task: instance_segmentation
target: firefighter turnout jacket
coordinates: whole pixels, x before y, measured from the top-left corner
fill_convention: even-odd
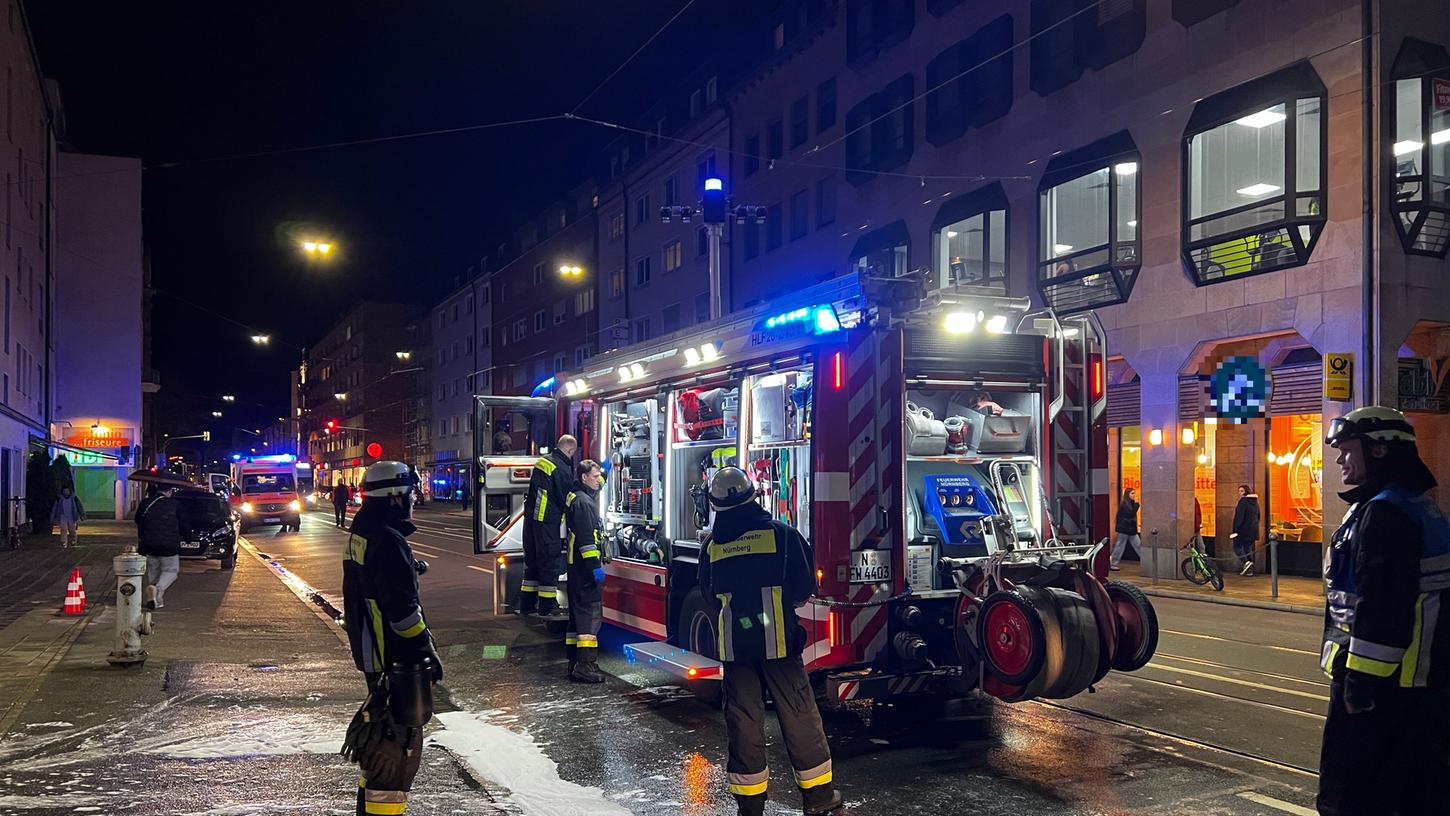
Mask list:
[[[573,464],[571,458],[556,449],[537,460],[531,473],[529,489],[525,504],[525,518],[537,525],[535,532],[542,531],[552,536],[555,543],[560,543],[560,524],[565,512],[567,497],[574,485]]]
[[[400,519],[388,519],[386,507],[366,505],[356,514],[344,552],[344,605],[345,623],[356,667],[364,673],[386,672],[390,664],[417,664],[432,654],[432,640],[421,608],[415,558],[405,538],[417,529],[411,522]]]
[[[1450,684],[1450,606],[1441,600],[1450,585],[1450,524],[1429,496],[1392,483],[1380,489],[1365,485],[1340,495],[1352,503],[1326,554],[1326,617],[1321,666],[1331,678],[1343,678],[1346,672],[1360,673],[1403,688],[1426,687],[1446,689]]]
[[[810,598],[815,591],[812,549],[800,533],[788,525],[773,520],[765,509],[751,502],[739,508],[718,512],[712,534],[701,554],[698,568],[701,588],[706,602],[718,609],[718,656],[724,662],[770,660],[799,656],[805,648],[806,631],[798,624],[794,608]]]
[[[602,587],[595,581],[595,570],[603,566],[603,529],[598,506],[598,493],[581,482],[576,482],[573,491],[566,496],[568,597],[569,603],[569,622],[565,638],[566,649],[597,649],[599,632],[602,621]],[[577,653],[569,651],[569,659],[574,662]]]

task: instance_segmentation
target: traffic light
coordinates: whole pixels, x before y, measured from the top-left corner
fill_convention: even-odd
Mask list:
[[[330,435],[336,431],[338,427],[338,422],[334,419],[330,419],[325,422],[325,433]]]

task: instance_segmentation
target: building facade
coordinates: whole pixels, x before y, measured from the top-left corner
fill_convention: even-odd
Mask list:
[[[987,6],[951,0],[847,0],[822,6],[818,23],[776,40],[776,56],[728,95],[733,117],[727,188],[737,200],[767,207],[766,224],[732,226],[730,305],[737,309],[853,269],[884,276],[920,275],[928,288],[956,282],[1034,300],[1066,313],[1094,309],[1108,331],[1111,456],[1104,473],[1114,495],[1130,485],[1141,490],[1143,530],[1158,530],[1158,545],[1175,551],[1193,535],[1196,515],[1211,546],[1223,556],[1238,484],[1261,496],[1265,535],[1280,539],[1285,571],[1317,574],[1323,546],[1344,510],[1333,452],[1322,444],[1324,421],[1365,403],[1397,405],[1413,411],[1424,453],[1438,473],[1450,466],[1450,445],[1444,441],[1450,288],[1445,285],[1450,195],[1450,19],[1435,2],[1132,0],[1094,4],[1021,0]],[[1262,406],[1229,405],[1237,395],[1215,386],[1215,374],[1231,369],[1270,381]],[[1326,359],[1339,371],[1352,356],[1351,393],[1330,398],[1322,387]],[[1171,575],[1178,559],[1170,555],[1159,570]]]
[[[139,159],[62,152],[58,154],[56,239],[61,250],[55,258],[55,407],[51,424],[54,454],[68,456],[78,495],[90,514],[101,519],[133,510],[140,498],[139,483],[127,482],[127,475],[136,465],[144,433],[142,403],[143,357],[143,312],[142,167]]]
[[[414,318],[414,308],[399,303],[363,302],[356,305],[307,351],[300,381],[303,434],[319,487],[327,487],[342,483],[355,487],[360,484],[366,467],[374,461],[399,458],[405,451],[405,407],[417,390],[412,376],[419,370],[414,361],[400,359],[399,352],[411,351],[408,326]]]
[[[431,476],[431,493],[436,501],[457,501],[460,487],[467,482],[473,446],[473,397],[480,385],[478,347],[487,325],[479,322],[480,288],[475,277],[456,289],[432,308],[430,325],[433,341],[428,365],[432,374],[427,402],[432,443],[432,457],[428,465]]]

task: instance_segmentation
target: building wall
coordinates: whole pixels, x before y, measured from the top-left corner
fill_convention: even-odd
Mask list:
[[[55,135],[43,80],[39,72],[18,0],[0,1],[0,183],[0,273],[4,279],[3,321],[7,328],[0,337],[0,455],[9,460],[8,470],[0,466],[0,489],[12,491],[9,495],[24,494],[23,461],[32,442],[46,439],[50,408],[49,391],[48,307],[53,221],[53,176]],[[9,506],[0,511],[0,520],[9,521]]]
[[[114,481],[126,484],[126,474],[135,464],[133,451],[142,443],[142,285],[141,160],[63,152],[58,155],[57,200],[57,243],[55,299],[55,433],[62,439],[72,439],[96,424],[108,428],[116,445],[77,444],[119,456],[108,468],[85,466],[112,477],[78,479],[82,501],[91,513],[108,515],[115,510]],[[132,489],[131,502],[139,498]]]
[[[475,281],[470,281],[449,295],[432,309],[430,326],[433,334],[433,347],[428,364],[432,375],[426,402],[429,406],[433,457],[430,467],[435,484],[435,498],[457,489],[455,474],[467,467],[472,455],[473,436],[472,421],[472,397],[475,392],[479,330],[477,313],[479,299]],[[440,486],[435,483],[441,478],[447,483]]]

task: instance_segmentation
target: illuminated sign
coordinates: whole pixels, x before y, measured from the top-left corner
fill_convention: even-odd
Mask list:
[[[86,431],[74,434],[65,439],[66,444],[79,448],[100,449],[129,448],[133,441],[124,434],[113,432],[104,434],[94,431]]]

